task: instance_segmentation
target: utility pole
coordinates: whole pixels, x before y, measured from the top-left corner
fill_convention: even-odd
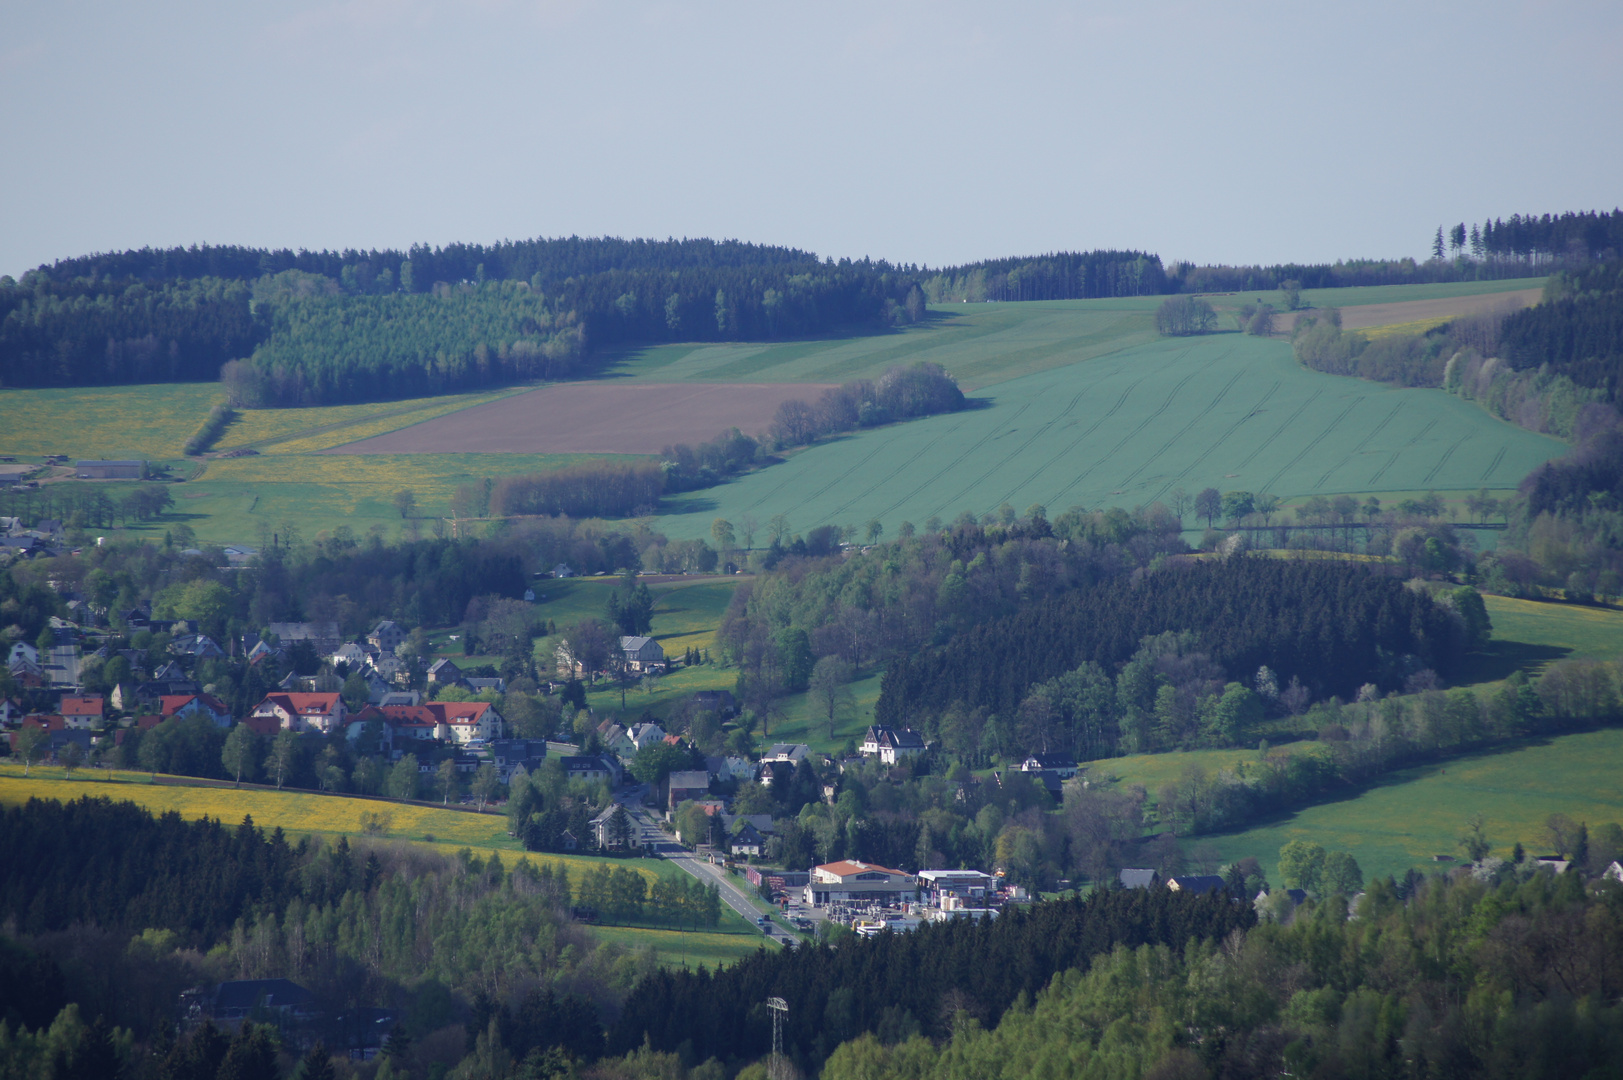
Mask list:
[[[787,1003],[783,998],[775,996],[768,999],[767,1006],[772,1011],[773,1031],[773,1039],[772,1062],[770,1070],[770,1080],[787,1080],[787,1071],[784,1067],[781,1040],[781,1021],[787,1010]]]

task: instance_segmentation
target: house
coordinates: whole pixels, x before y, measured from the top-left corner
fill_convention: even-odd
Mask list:
[[[746,758],[735,756],[705,758],[706,769],[712,777],[723,783],[735,781],[742,783],[752,780],[755,774],[755,765]]]
[[[81,460],[76,463],[74,476],[78,479],[124,479],[139,480],[145,477],[145,460]]]
[[[930,905],[944,911],[966,908],[984,908],[989,894],[996,891],[996,878],[980,871],[935,869],[922,871],[917,875],[920,886],[925,892]]]
[[[336,621],[294,623],[290,622],[272,623],[267,627],[268,632],[276,636],[284,647],[289,647],[298,642],[308,642],[314,649],[317,656],[328,655],[335,650],[342,641],[342,636]]]
[[[216,989],[208,1009],[209,1014],[216,1023],[234,1030],[245,1020],[273,1017],[282,1023],[313,1020],[318,1014],[315,997],[310,991],[286,979],[238,980],[221,983]]]
[[[428,667],[427,680],[431,685],[444,686],[454,686],[463,683],[463,673],[450,659],[441,658]]]
[[[546,740],[500,739],[490,742],[491,755],[502,783],[510,782],[513,772],[521,767],[527,772],[533,772],[544,763],[547,751]]]
[[[146,629],[150,627],[149,612],[146,608],[136,607],[123,612],[120,617],[128,628],[131,633]]]
[[[691,701],[695,709],[715,712],[724,719],[738,714],[738,702],[730,690],[702,690],[693,694]]]
[[[32,664],[38,665],[40,661],[40,655],[38,650],[34,645],[24,641],[17,641],[12,645],[7,658],[7,664],[15,663],[20,659]]]
[[[335,667],[340,664],[346,665],[346,669],[351,673],[357,672],[367,665],[369,658],[366,652],[357,644],[350,642],[338,647],[329,657],[330,661]]]
[[[628,733],[631,743],[638,752],[645,747],[663,741],[666,733],[659,725],[652,723],[640,723],[632,726]]]
[[[709,774],[702,770],[671,771],[668,778],[668,809],[674,810],[684,801],[702,798],[709,794]]]
[[[887,729],[887,734],[881,742],[879,752],[880,761],[887,764],[895,764],[900,761],[923,753],[926,747],[921,736],[909,728],[898,730]]]
[[[1121,885],[1126,888],[1152,888],[1161,886],[1162,880],[1157,870],[1151,869],[1124,869],[1119,872],[1119,880]]]
[[[550,575],[555,578],[570,578],[575,576],[575,571],[568,564],[560,563],[555,565]]]
[[[1565,859],[1557,855],[1536,856],[1533,861],[1535,868],[1548,869],[1558,875],[1565,873],[1570,864],[1570,860]]]
[[[611,720],[604,720],[597,727],[599,738],[604,747],[615,756],[626,758],[634,757],[637,749],[629,733],[625,728]]]
[[[286,652],[282,647],[269,645],[266,641],[260,640],[248,651],[247,658],[250,665],[258,664],[259,662],[268,658],[280,664],[285,657]]]
[[[1045,753],[1032,753],[1021,763],[1021,771],[1029,773],[1051,772],[1062,780],[1072,778],[1078,774],[1079,768],[1075,760],[1068,755]]]
[[[861,753],[868,756],[878,756],[885,764],[895,764],[900,759],[910,757],[923,752],[926,748],[923,739],[911,729],[897,729],[883,725],[872,725],[867,730],[859,747]]]
[[[773,744],[761,759],[762,764],[768,764],[776,762],[785,762],[793,765],[797,765],[810,756],[811,750],[806,744],[781,744]]]
[[[367,641],[382,654],[392,656],[407,639],[408,635],[398,623],[389,619],[383,619],[373,629],[368,636]]]
[[[653,672],[663,672],[666,667],[666,658],[662,647],[655,639],[645,636],[621,636],[619,643],[620,649],[630,670],[638,673]]]
[[[1221,891],[1227,887],[1223,877],[1211,875],[1170,876],[1166,882],[1168,890],[1179,892],[1189,892],[1197,895]]]
[[[430,702],[410,705],[369,705],[358,713],[347,729],[348,737],[358,739],[361,729],[356,725],[380,720],[392,730],[391,740],[424,740],[435,739],[460,745],[466,745],[475,741],[498,739],[502,733],[502,719],[491,704],[483,702]]]
[[[635,824],[630,821],[629,814],[625,814],[627,823],[630,827],[630,835],[625,840],[625,845],[621,844],[621,839],[614,836],[611,824],[618,810],[624,815],[624,808],[617,803],[612,804],[589,823],[599,849],[612,850],[628,845],[637,846],[637,830]]]
[[[1618,860],[1613,860],[1601,876],[1602,879],[1623,883],[1623,863]]]
[[[491,678],[479,677],[469,677],[463,681],[470,691],[476,694],[487,692],[496,695],[506,694],[506,686],[505,679],[498,677]]]
[[[566,778],[570,780],[580,780],[590,783],[606,781],[618,787],[620,772],[617,762],[612,761],[608,756],[570,756],[561,758]]]
[[[21,686],[28,689],[36,689],[45,686],[49,681],[42,665],[22,658],[9,662],[8,671],[12,678]]]
[[[761,835],[749,821],[743,821],[727,840],[727,851],[735,857],[740,855],[756,857],[760,857],[764,841]]]
[[[387,706],[399,706],[403,705],[412,706],[420,704],[422,700],[422,694],[414,690],[407,691],[391,690],[382,694],[380,698],[372,704]]]
[[[559,843],[561,850],[566,851],[574,851],[578,849],[578,840],[572,832],[566,829],[560,834]]]
[[[13,726],[19,723],[26,714],[20,704],[14,700],[9,699],[0,699],[0,725]]]
[[[168,647],[171,654],[198,659],[222,659],[227,654],[208,636],[196,634],[189,634],[175,638]]]
[[[281,729],[298,732],[317,731],[325,734],[344,727],[347,710],[340,693],[304,693],[280,692],[267,695],[254,709],[252,717],[265,719],[276,718]]]
[[[904,872],[854,860],[842,860],[815,867],[804,890],[805,903],[822,908],[831,903],[889,903],[910,899],[918,892],[914,877]]]
[[[99,695],[75,696],[64,695],[61,699],[59,709],[67,728],[82,729],[100,728],[104,722],[105,704],[104,699]]]
[[[226,704],[214,696],[205,694],[187,694],[183,695],[165,695],[158,698],[160,714],[165,719],[175,716],[187,716],[196,715],[208,718],[219,727],[229,727],[231,722],[230,710]]]

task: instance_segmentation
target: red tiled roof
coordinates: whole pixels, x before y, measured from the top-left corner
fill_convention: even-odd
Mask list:
[[[341,696],[338,692],[332,693],[276,693],[267,695],[260,706],[273,703],[292,715],[319,715],[333,712],[337,709]]]
[[[239,722],[257,735],[274,736],[280,732],[280,722],[274,717],[254,717],[250,716]]]
[[[489,703],[479,702],[431,702],[415,706],[398,705],[384,706],[369,706],[353,719],[360,721],[382,720],[396,726],[435,726],[441,723],[459,726],[477,724],[490,707]]]
[[[61,713],[66,716],[102,716],[104,712],[104,699],[99,695],[92,696],[64,696],[61,700]]]

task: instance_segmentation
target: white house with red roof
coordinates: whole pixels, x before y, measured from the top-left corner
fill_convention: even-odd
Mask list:
[[[64,695],[60,702],[60,713],[66,726],[71,729],[88,729],[101,726],[105,715],[105,702],[103,697],[99,695],[74,696]]]
[[[202,715],[221,727],[229,727],[231,722],[230,709],[225,703],[212,695],[204,694],[186,694],[182,695],[164,695],[159,698],[160,712],[161,717]]]
[[[804,890],[805,902],[818,907],[841,902],[876,903],[892,903],[913,898],[918,890],[914,876],[908,873],[854,860],[842,860],[815,867]]]
[[[488,741],[502,737],[503,721],[493,706],[486,702],[429,702],[418,705],[391,705],[369,706],[354,716],[349,728],[350,738],[358,738],[366,722],[381,720],[391,731],[392,741],[400,741],[436,739],[461,745],[477,740]]]
[[[347,711],[340,693],[310,693],[278,692],[267,695],[254,710],[253,717],[260,719],[276,719],[280,728],[297,732],[312,731],[327,733],[342,727],[346,719]]]

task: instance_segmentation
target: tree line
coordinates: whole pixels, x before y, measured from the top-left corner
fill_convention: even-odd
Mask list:
[[[1591,892],[1577,875],[1500,865],[1490,870],[1406,882],[1375,881],[1349,918],[1349,903],[1338,898],[1310,904],[1282,922],[1267,922],[1229,940],[1121,946],[1053,979],[1046,989],[993,1022],[966,1011],[950,1035],[936,1039],[896,1029],[862,1034],[831,1054],[821,1073],[828,1080],[889,1080],[924,1076],[984,1080],[1033,1076],[1266,1077],[1285,1075],[1381,1077],[1458,1076],[1549,1078],[1604,1073],[1623,1049],[1623,1007],[1617,1003],[1623,946],[1623,891],[1610,887]]]
[[[790,1058],[813,1070],[843,1041],[866,1033],[948,1035],[962,1010],[993,1024],[1022,995],[1034,995],[1060,971],[1087,967],[1091,959],[1116,947],[1220,940],[1255,923],[1250,906],[1235,903],[1226,892],[1203,898],[1164,890],[1101,890],[1084,899],[1061,900],[1010,910],[994,920],[963,920],[923,926],[910,933],[844,940],[836,947],[813,945],[759,953],[713,973],[665,970],[647,975],[630,993],[607,1038],[610,1053],[625,1053],[645,1044],[658,1052],[687,1047],[693,1058],[740,1062],[760,1057],[772,1048],[772,1022],[763,1002],[772,995],[787,1000],[782,1042]]]
[[[901,724],[917,713],[943,710],[954,701],[1008,715],[1016,710],[1031,685],[1069,671],[1085,660],[1108,668],[1129,660],[1144,637],[1171,631],[1192,631],[1206,655],[1231,677],[1245,678],[1263,665],[1313,688],[1316,695],[1354,696],[1361,684],[1394,685],[1396,658],[1414,656],[1419,666],[1450,673],[1463,650],[1459,623],[1427,596],[1405,588],[1401,579],[1348,563],[1235,558],[1167,566],[1148,574],[1114,578],[1088,588],[1034,601],[1012,616],[961,631],[942,646],[898,658],[886,672],[875,715],[881,722]]]
[[[1133,250],[1096,250],[1085,252],[1057,252],[1041,256],[993,259],[921,272],[921,284],[925,295],[931,303],[1052,300],[1154,295],[1169,291],[1169,280],[1157,255]]]

